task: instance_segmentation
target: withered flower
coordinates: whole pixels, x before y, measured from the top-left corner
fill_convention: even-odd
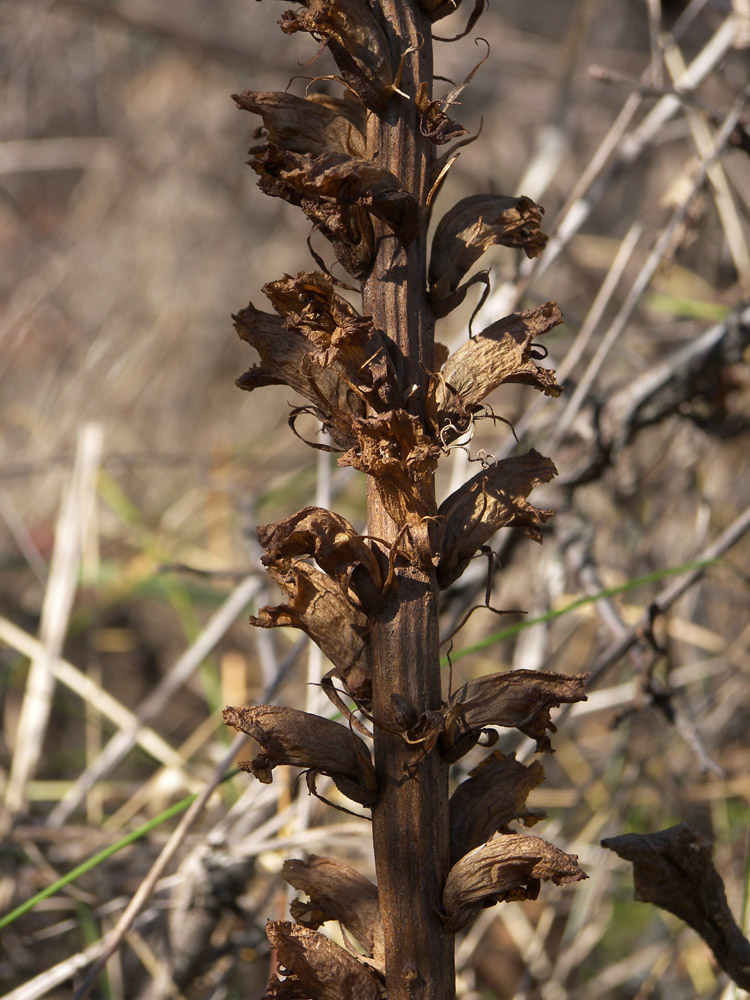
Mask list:
[[[468,927],[483,909],[496,903],[537,898],[541,881],[552,881],[556,886],[588,878],[579,866],[577,856],[567,854],[538,837],[522,835],[505,835],[494,838],[466,854],[451,869],[442,895],[447,924],[454,933]]]
[[[344,795],[363,805],[372,805],[376,797],[376,782],[369,752],[364,743],[348,729],[330,720],[290,708],[271,705],[263,705],[250,708],[225,708],[223,715],[225,723],[255,739],[262,748],[251,762],[242,762],[238,765],[266,784],[272,781],[272,770],[279,765],[296,766],[329,776]]]

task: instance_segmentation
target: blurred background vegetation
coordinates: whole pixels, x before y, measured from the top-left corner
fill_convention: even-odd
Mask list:
[[[314,266],[305,245],[309,227],[300,213],[260,194],[244,161],[256,123],[229,96],[244,89],[282,90],[332,67],[307,38],[283,36],[275,24],[284,6],[247,0],[0,0],[3,125],[0,147],[0,365],[0,677],[3,717],[0,770],[5,805],[0,863],[0,913],[9,911],[93,854],[204,785],[229,745],[218,710],[269,694],[301,708],[316,696],[307,681],[322,669],[292,634],[253,634],[245,612],[277,597],[260,574],[254,527],[319,501],[364,524],[364,485],[310,450],[286,428],[290,400],[282,389],[244,396],[232,383],[254,360],[232,331],[230,315],[251,300],[263,309],[262,283]],[[455,639],[452,681],[511,666],[577,672],[595,667],[610,644],[634,628],[669,581],[663,572],[700,558],[750,504],[750,253],[750,169],[747,100],[750,81],[750,11],[721,0],[495,0],[475,29],[490,53],[451,113],[479,140],[462,150],[436,205],[437,218],[460,196],[487,191],[527,194],[544,205],[551,247],[538,265],[498,247],[487,255],[493,291],[473,329],[515,309],[557,299],[567,322],[545,338],[550,368],[563,368],[566,394],[541,406],[528,387],[503,387],[492,407],[559,466],[560,483],[534,493],[535,504],[557,509],[543,547],[503,538],[491,604],[540,616],[609,587],[618,592],[457,658],[459,651],[522,619],[477,611]],[[573,889],[544,888],[538,901],[490,909],[458,945],[459,995],[468,998],[715,998],[735,995],[700,939],[673,917],[632,901],[632,871],[598,846],[600,838],[690,820],[715,842],[715,862],[738,920],[747,899],[750,783],[748,540],[739,529],[735,543],[622,656],[597,675],[590,702],[565,717],[531,805],[550,817],[533,831],[578,854],[591,879]],[[269,971],[264,920],[283,916],[287,897],[277,876],[282,858],[313,850],[370,865],[368,825],[334,812],[281,778],[267,789],[241,774],[211,799],[99,986],[101,997],[260,997]],[[173,817],[0,931],[0,989],[15,997],[71,997],[83,973],[65,964],[108,932],[178,821]],[[472,36],[436,47],[436,73],[460,82],[488,50]],[[483,597],[486,569],[479,565],[446,595],[445,632]],[[744,118],[705,185],[695,178],[731,108]],[[44,675],[46,654],[49,706],[35,717],[23,711],[32,660]],[[470,444],[471,453],[505,454],[515,446],[508,427],[496,423]],[[438,337],[453,347],[464,340],[474,301],[438,325]],[[458,451],[438,482],[442,496],[478,468]],[[686,366],[680,353],[727,320],[717,347]],[[699,68],[661,119],[665,97],[689,64]],[[470,12],[463,9],[437,26],[440,35],[458,34]],[[528,743],[505,734],[499,747],[528,759]],[[62,971],[44,984],[36,977],[60,963]],[[122,751],[101,757],[119,731]]]

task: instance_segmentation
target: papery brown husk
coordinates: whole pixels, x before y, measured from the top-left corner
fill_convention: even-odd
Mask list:
[[[354,869],[338,860],[313,855],[306,861],[295,859],[285,861],[282,870],[282,877],[294,888],[309,895],[309,902],[297,900],[291,904],[291,912],[296,921],[314,930],[326,921],[337,920],[354,936],[377,967],[382,971],[384,961],[383,938],[377,887]]]
[[[225,723],[255,739],[262,747],[253,761],[239,763],[240,768],[251,773],[263,783],[271,783],[273,769],[280,765],[289,765],[308,769],[331,777],[341,793],[363,805],[372,805],[376,799],[375,777],[369,751],[361,739],[348,729],[331,720],[283,706],[262,705],[249,708],[224,708],[223,717]]]
[[[257,528],[258,538],[265,551],[262,561],[267,568],[273,565],[282,571],[299,557],[312,557],[323,571],[338,584],[344,596],[351,599],[355,596],[371,615],[381,602],[382,579],[377,559],[365,540],[344,517],[324,508],[309,506],[279,522]]]
[[[324,37],[345,82],[368,109],[378,112],[384,108],[392,93],[392,71],[388,41],[365,0],[304,0],[306,10],[289,11],[282,15],[280,23],[283,32],[290,33],[302,30],[312,33],[317,37]]]
[[[527,670],[515,670],[487,675],[469,681],[452,694],[447,704],[445,742],[447,749],[465,733],[476,732],[487,726],[514,727],[537,742],[537,751],[552,752],[552,747],[546,730],[557,731],[550,719],[550,710],[564,703],[586,701],[585,686],[587,674],[569,675]]]
[[[479,548],[487,543],[499,528],[513,526],[522,528],[527,537],[541,541],[541,526],[553,515],[551,510],[537,509],[525,500],[534,487],[551,480],[558,473],[553,462],[532,449],[525,455],[501,460],[481,471],[447,498],[438,508],[438,516],[444,519],[441,562],[438,568],[438,581],[441,588],[445,588],[460,577]]]
[[[375,251],[374,233],[370,217],[374,216],[384,223],[407,245],[416,237],[419,224],[419,211],[414,198],[405,191],[393,174],[369,160],[334,152],[314,156],[290,151],[272,143],[252,149],[250,164],[259,176],[258,186],[268,195],[279,197],[300,208],[330,242],[338,260],[353,277],[364,280],[371,270]]]
[[[519,821],[529,828],[545,817],[543,812],[529,810],[525,804],[529,793],[544,781],[544,770],[537,760],[526,766],[516,760],[514,754],[506,756],[496,750],[469,772],[469,777],[459,784],[450,799],[451,859],[453,863],[496,833],[511,833],[510,822]]]
[[[336,107],[331,107],[312,97],[302,98],[285,92],[258,92],[247,90],[232,96],[239,108],[260,115],[269,141],[285,149],[299,153],[317,155],[330,152],[337,152],[362,159],[366,154],[366,141],[360,127],[367,125],[361,115],[361,122],[354,122],[351,113],[351,107],[342,102]]]
[[[436,514],[432,477],[441,453],[439,446],[428,437],[419,418],[399,408],[370,418],[356,419],[353,426],[359,442],[338,460],[340,466],[351,466],[371,476],[384,506],[392,520],[399,525],[413,524],[425,517]]]
[[[375,974],[353,955],[320,933],[287,921],[269,921],[265,929],[271,946],[275,948],[279,969],[287,978],[283,981],[272,975],[264,1000],[381,1000],[380,984]]]
[[[342,594],[340,587],[324,573],[300,561],[288,567],[269,566],[268,572],[279,584],[290,599],[288,604],[261,607],[257,616],[250,616],[250,623],[263,628],[284,627],[298,627],[312,639],[334,666],[332,674],[342,679],[349,691],[358,703],[368,703],[371,695],[371,676],[367,656],[367,639],[371,626],[370,618]]]
[[[464,929],[472,923],[483,909],[496,903],[537,898],[541,881],[552,881],[557,886],[589,877],[579,868],[577,856],[567,854],[538,837],[515,834],[496,837],[463,856],[451,869],[444,889],[443,898],[446,926],[454,933]]]
[[[527,197],[514,198],[500,195],[476,195],[461,199],[439,222],[433,238],[429,269],[429,300],[436,318],[445,316],[463,301],[468,285],[461,286],[461,282],[471,268],[490,246],[499,244],[523,249],[528,257],[540,256],[548,239],[541,231],[542,208]]]

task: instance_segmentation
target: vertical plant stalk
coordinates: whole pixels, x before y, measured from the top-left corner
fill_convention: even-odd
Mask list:
[[[439,663],[439,592],[454,583],[500,527],[517,526],[537,541],[550,514],[526,501],[532,489],[557,474],[552,462],[534,451],[483,466],[468,482],[438,504],[433,481],[438,460],[492,413],[483,399],[506,382],[523,382],[551,396],[560,394],[553,372],[539,367],[533,340],[562,321],[553,302],[498,320],[446,357],[436,358],[433,326],[462,302],[473,283],[487,281],[485,272],[466,277],[488,247],[500,243],[536,257],[544,248],[540,208],[528,199],[483,194],[462,199],[441,218],[428,249],[429,202],[453,155],[434,151],[466,132],[445,113],[459,90],[433,101],[431,23],[455,11],[461,0],[303,0],[279,20],[284,32],[307,31],[329,48],[338,68],[341,94],[244,92],[235,98],[239,107],[263,118],[250,159],[262,190],[302,209],[362,293],[362,313],[335,290],[343,284],[314,253],[319,270],[286,276],[263,286],[274,312],[263,312],[251,304],[235,317],[237,332],[261,357],[237,383],[246,390],[283,383],[308,401],[292,410],[290,424],[306,414],[326,429],[332,444],[312,446],[342,453],[337,461],[367,476],[368,522],[364,535],[339,514],[314,505],[258,530],[264,564],[285,595],[287,603],[261,609],[251,622],[259,627],[295,626],[310,636],[333,665],[322,684],[346,724],[276,704],[224,709],[225,722],[256,740],[256,756],[239,766],[269,783],[278,764],[303,768],[312,794],[319,774],[332,778],[337,796],[371,809],[377,886],[338,860],[313,856],[285,862],[282,877],[310,898],[291,904],[292,921],[269,921],[267,932],[278,962],[266,1000],[383,1000],[442,1000],[455,996],[453,938],[492,903],[536,897],[542,879],[560,884],[585,878],[575,857],[509,827],[514,821],[529,826],[540,817],[525,808],[526,794],[543,779],[543,768],[492,753],[449,795],[449,767],[479,742],[492,746],[498,726],[516,727],[548,752],[551,708],[584,699],[583,678],[524,670],[486,675],[444,694]],[[317,928],[334,919],[346,930],[348,948],[338,947]],[[475,0],[470,27],[482,12],[484,0]]]
[[[450,868],[448,766],[439,753],[430,753],[416,763],[413,749],[399,734],[377,726],[374,735],[374,756],[379,798],[372,812],[374,849],[384,936],[386,973],[390,1000],[450,1000],[455,982],[453,937],[442,920],[442,892]],[[438,589],[436,572],[410,566],[400,571],[374,628],[370,644],[374,719],[393,722],[392,694],[401,695],[420,714],[440,710],[442,701],[438,627]],[[415,96],[423,82],[432,88],[432,44],[430,23],[417,5],[395,0],[380,0],[376,6],[384,24],[394,66],[405,60],[399,87],[407,97],[390,101],[383,114],[369,116],[366,152],[399,179],[403,188],[413,196],[424,216],[435,146],[420,133]],[[427,297],[427,224],[406,248],[382,227],[373,271],[363,286],[363,311],[396,342],[403,363],[398,380],[412,391],[408,408],[424,420],[425,375],[433,366],[434,318]],[[392,521],[373,483],[368,484],[368,534],[394,545],[402,526]],[[436,510],[433,485],[431,501]]]

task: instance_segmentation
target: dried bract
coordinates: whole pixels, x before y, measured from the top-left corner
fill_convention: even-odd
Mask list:
[[[580,868],[577,856],[567,854],[540,838],[522,835],[508,835],[494,838],[465,855],[451,868],[443,894],[443,902],[447,926],[455,933],[469,926],[484,908],[499,902],[532,899],[537,897],[542,879],[560,885],[588,878]]]
[[[308,769],[331,777],[341,793],[363,805],[372,805],[376,798],[375,776],[369,752],[363,742],[347,728],[327,719],[286,707],[270,705],[263,705],[250,708],[225,708],[223,713],[224,723],[254,738],[262,748],[252,761],[239,763],[240,768],[253,774],[263,783],[272,783],[272,769],[279,765],[290,765]]]

